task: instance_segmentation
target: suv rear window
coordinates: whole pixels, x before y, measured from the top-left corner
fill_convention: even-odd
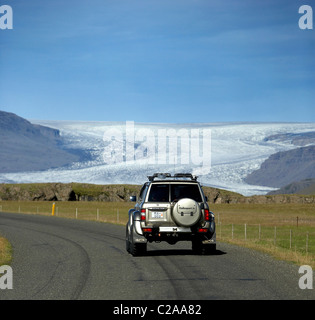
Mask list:
[[[172,184],[171,187],[171,201],[178,200],[184,198],[189,198],[194,200],[197,202],[202,202],[202,200],[198,185],[196,184]]]
[[[202,202],[202,200],[199,188],[197,184],[152,184],[151,187],[149,196],[148,201],[151,202],[169,202],[169,195],[171,190],[171,201],[178,200],[184,198],[189,198],[194,200],[197,202]]]
[[[148,200],[150,202],[169,202],[169,184],[152,184],[151,187],[150,194]]]

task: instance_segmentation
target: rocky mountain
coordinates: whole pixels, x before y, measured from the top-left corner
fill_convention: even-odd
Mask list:
[[[315,179],[305,179],[297,182],[293,182],[275,191],[272,191],[268,193],[268,195],[283,194],[294,194],[311,195],[311,194],[315,195]]]
[[[74,183],[65,184],[59,183],[40,183],[38,184],[0,184],[0,200],[23,201],[117,201],[128,201],[131,195],[137,195],[141,188],[141,186],[133,185],[98,185]]]
[[[286,151],[274,153],[266,160],[262,164],[260,168],[247,176],[244,180],[250,184],[279,188],[283,187],[295,181],[299,181],[306,179],[315,178],[315,146],[313,145]]]
[[[39,125],[35,125],[24,119],[12,113],[0,111],[0,173],[30,171],[38,171],[66,165],[79,160],[82,155],[78,154],[77,150],[67,150],[63,148],[63,141],[58,130]]]
[[[57,183],[34,183],[32,184],[0,184],[0,201],[89,201],[122,202],[128,202],[131,195],[139,195],[141,185],[99,185],[80,183],[71,183],[67,184]],[[207,187],[203,187],[204,194],[207,196],[209,204],[236,203],[256,203],[260,204],[273,203],[315,203],[315,195],[310,196],[300,195],[258,195],[246,197],[240,194],[216,188]]]
[[[0,184],[0,201],[6,200],[13,201],[114,201],[118,202],[125,201],[129,201],[130,196],[134,195],[138,196],[142,185],[130,185],[126,184],[122,185],[100,185],[81,183],[69,183],[65,184],[59,183],[27,183],[25,184]],[[222,203],[237,202],[237,200],[244,197],[237,193],[231,192],[217,188],[203,187],[204,192],[210,203]]]

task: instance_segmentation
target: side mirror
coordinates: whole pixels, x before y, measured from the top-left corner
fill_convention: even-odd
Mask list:
[[[130,196],[130,201],[135,202],[136,202],[136,196]]]

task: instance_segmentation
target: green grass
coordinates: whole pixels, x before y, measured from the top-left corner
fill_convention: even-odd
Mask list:
[[[106,222],[122,224],[126,224],[128,217],[128,211],[132,206],[133,204],[129,202],[103,202],[81,201],[58,201],[54,202],[48,201],[0,201],[0,211],[6,212],[10,212],[30,214],[39,214],[48,216],[52,216],[52,207],[55,202],[55,216],[74,219],[77,218],[87,220],[97,220],[101,222]]]
[[[12,258],[12,251],[11,246],[7,239],[4,238],[0,236],[0,266],[9,264]]]
[[[257,204],[249,203],[247,204],[210,204],[210,209],[215,213],[217,228],[217,240],[235,244],[266,252],[279,259],[290,261],[300,265],[305,264],[315,267],[315,204],[292,204],[288,203],[276,204]],[[103,222],[125,225],[128,219],[128,210],[133,207],[133,203],[127,202],[89,202],[81,201],[65,202],[55,202],[55,215],[63,218],[93,220]],[[35,214],[52,215],[52,206],[53,202],[41,201],[0,201],[0,211],[9,212],[18,212],[28,214]],[[246,225],[246,239],[245,236],[245,223]]]
[[[93,196],[94,197],[104,193],[104,188],[104,187],[100,185],[86,184],[76,183],[72,183],[71,185],[73,190],[78,196],[82,196],[84,195],[89,196]],[[107,196],[108,194],[105,191],[105,193]]]
[[[232,243],[262,251],[271,254],[276,258],[293,262],[297,264],[308,264],[315,268],[315,208],[314,204],[235,204],[231,205],[212,205],[212,210],[216,213],[217,231],[217,240]]]

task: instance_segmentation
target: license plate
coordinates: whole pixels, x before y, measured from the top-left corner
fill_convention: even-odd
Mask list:
[[[157,219],[163,219],[164,217],[164,212],[152,212],[152,218]]]
[[[190,233],[191,232],[191,228],[184,227],[180,227],[175,226],[171,227],[159,227],[159,231],[162,232],[186,232]]]

